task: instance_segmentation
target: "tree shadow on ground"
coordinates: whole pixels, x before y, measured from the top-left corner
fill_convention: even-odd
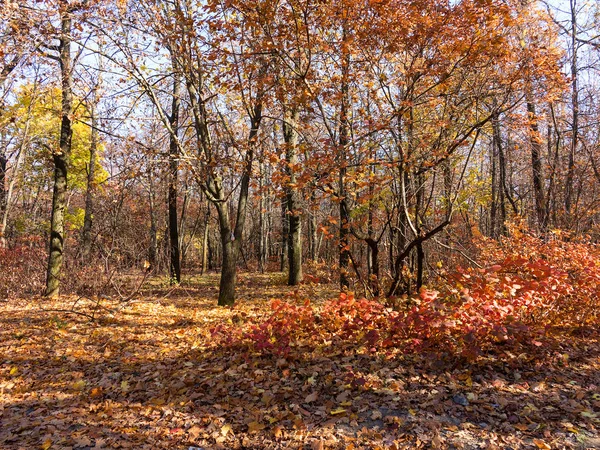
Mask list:
[[[425,355],[404,356],[349,347],[294,348],[287,357],[255,353],[232,346],[213,346],[210,328],[223,321],[234,320],[239,310],[214,307],[213,299],[176,297],[163,300],[144,298],[126,307],[117,315],[90,322],[82,317],[44,312],[26,302],[6,305],[1,318],[2,363],[0,367],[0,446],[5,449],[40,448],[49,438],[54,448],[243,448],[348,448],[351,444],[356,448],[530,448],[584,448],[593,444],[599,425],[600,348],[597,330],[588,329],[547,348],[506,349],[471,362]],[[47,307],[61,305],[59,299]]]

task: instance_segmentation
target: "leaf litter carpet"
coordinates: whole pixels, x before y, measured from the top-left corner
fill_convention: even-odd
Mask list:
[[[215,343],[213,329],[223,323],[233,326],[268,314],[272,297],[295,303],[309,298],[314,304],[337,295],[331,286],[305,285],[294,291],[272,276],[241,274],[236,305],[233,309],[216,307],[217,276],[209,275],[174,289],[158,286],[146,288],[141,295],[123,305],[116,300],[103,299],[93,321],[84,315],[55,311],[72,309],[76,298],[64,297],[58,300],[24,299],[0,303],[0,448],[5,449],[327,449],[396,449],[407,448],[522,449],[600,448],[600,347],[597,330],[563,330],[551,346],[510,348],[469,361],[433,355],[410,355],[347,344],[311,336],[285,354],[266,354]],[[89,315],[94,309],[95,301],[80,299],[73,310]]]

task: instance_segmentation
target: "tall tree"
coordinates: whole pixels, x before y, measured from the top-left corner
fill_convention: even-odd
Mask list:
[[[71,51],[72,16],[73,10],[68,1],[61,1],[59,5],[60,19],[60,26],[59,43],[57,47],[46,47],[50,51],[55,51],[59,54],[50,56],[59,63],[62,91],[61,122],[59,148],[54,150],[52,155],[54,167],[54,183],[50,229],[50,238],[45,292],[45,296],[58,296],[64,255],[65,231],[65,214],[67,187],[67,175],[69,156],[71,151],[73,99],[72,90],[72,78],[73,62]]]

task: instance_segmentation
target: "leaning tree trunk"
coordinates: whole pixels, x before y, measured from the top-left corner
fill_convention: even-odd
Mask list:
[[[48,261],[45,296],[57,296],[59,292],[61,273],[63,261],[64,239],[64,226],[67,185],[67,167],[71,148],[72,132],[71,116],[72,112],[72,93],[71,78],[72,74],[71,43],[70,37],[72,20],[69,11],[65,11],[61,18],[61,33],[59,47],[59,60],[61,73],[62,89],[61,125],[59,147],[53,154],[54,170],[54,184],[52,205],[49,254]]]
[[[302,264],[301,220],[299,198],[295,169],[297,162],[297,147],[298,135],[296,129],[298,117],[298,110],[286,111],[284,115],[283,129],[284,139],[286,146],[286,159],[287,164],[286,171],[289,178],[288,184],[285,189],[287,202],[287,213],[289,217],[288,243],[288,285],[293,286],[298,284],[303,280]]]

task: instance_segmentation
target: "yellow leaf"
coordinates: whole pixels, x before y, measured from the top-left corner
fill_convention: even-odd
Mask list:
[[[120,385],[123,392],[128,392],[130,388],[128,381],[122,381]]]
[[[231,430],[231,425],[227,424],[226,424],[222,426],[221,431],[222,436],[227,436],[227,435]]]
[[[49,438],[43,442],[42,447],[41,445],[42,450],[48,450],[52,445],[52,440]]]
[[[13,376],[17,375],[18,371],[18,368],[16,367],[12,367],[9,372],[11,376]]]
[[[342,408],[336,408],[329,413],[332,415],[338,415],[343,413],[346,412],[346,409]]]
[[[81,379],[74,382],[72,386],[74,390],[78,391],[82,391],[85,387],[86,386],[86,382],[83,380]]]
[[[350,401],[346,401],[339,404],[342,406],[351,406],[352,404],[352,402]]]

